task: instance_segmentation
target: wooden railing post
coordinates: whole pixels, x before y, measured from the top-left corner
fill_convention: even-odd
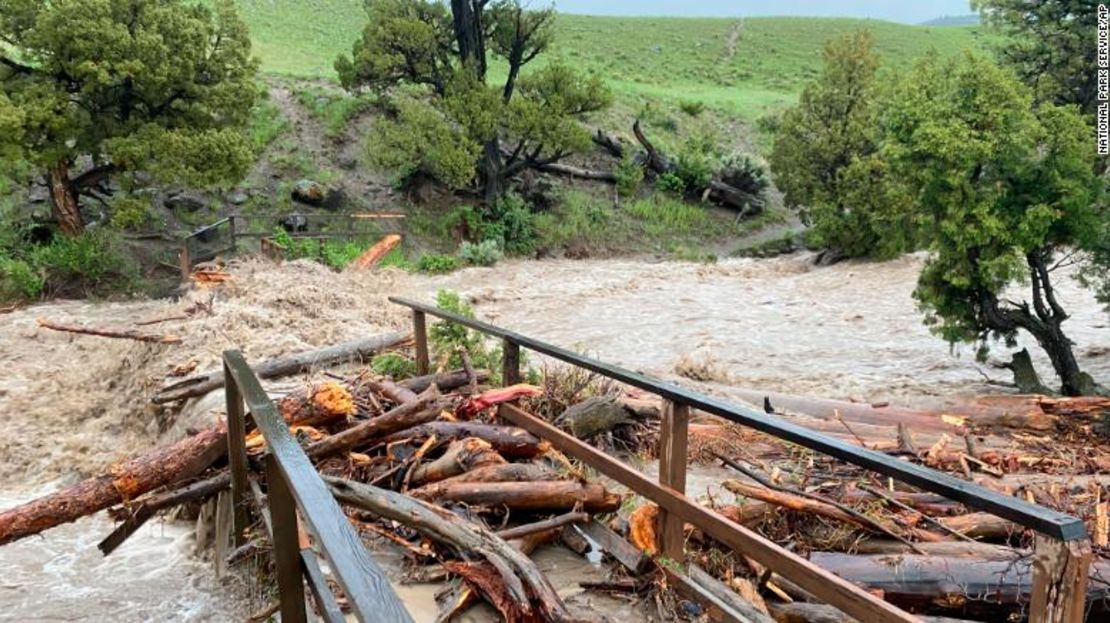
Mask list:
[[[1092,554],[1090,541],[1086,539],[1070,541],[1061,541],[1038,533],[1035,543],[1033,563],[1033,590],[1030,602],[1029,623],[1080,623],[1085,620],[1087,590]]]
[[[685,494],[687,457],[689,406],[664,399],[658,451],[659,457],[659,483],[681,494]],[[659,537],[658,550],[660,554],[680,564],[684,563],[684,521],[678,517],[660,509],[659,522]]]
[[[181,272],[182,280],[187,281],[191,273],[192,266],[188,246],[188,241],[185,240],[179,253],[179,267]]]
[[[301,567],[299,539],[297,520],[296,503],[276,459],[271,453],[266,456],[267,488],[267,496],[273,530],[272,556],[274,561],[279,593],[281,619],[283,623],[307,623],[307,616]]]
[[[430,363],[427,338],[426,317],[424,312],[413,310],[413,333],[414,333],[417,374],[422,375],[428,374],[430,370]]]
[[[503,361],[502,372],[502,384],[505,386],[513,385],[521,382],[520,359],[520,346],[508,339],[504,339],[502,357]]]
[[[245,502],[249,486],[247,473],[248,469],[245,442],[245,410],[240,390],[225,361],[224,366],[225,393],[228,437],[228,454],[231,477],[231,502],[233,511],[232,522],[234,543],[237,548],[245,543],[245,532],[248,526],[247,513]]]

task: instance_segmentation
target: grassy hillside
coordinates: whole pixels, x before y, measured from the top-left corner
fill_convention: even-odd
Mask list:
[[[986,48],[991,39],[977,27],[928,28],[871,20],[819,18],[751,18],[740,21],[720,18],[645,18],[560,15],[554,52],[577,65],[602,71],[618,94],[640,95],[652,98],[693,100],[752,119],[762,110],[791,101],[804,83],[818,71],[820,48],[828,38],[860,28],[870,28],[876,37],[878,50],[888,65],[903,68],[932,47],[944,52]],[[306,78],[333,78],[332,63],[337,55],[349,50],[366,20],[361,0],[239,0],[239,5],[252,30],[258,54],[267,72]]]

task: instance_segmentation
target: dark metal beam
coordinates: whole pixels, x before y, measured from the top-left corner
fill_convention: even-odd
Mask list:
[[[774,415],[706,395],[607,363],[477,320],[460,316],[433,306],[398,297],[390,297],[390,301],[433,316],[461,324],[473,329],[658,395],[665,399],[684,404],[785,440],[896,479],[927,491],[940,494],[974,509],[989,512],[1046,535],[1066,541],[1088,538],[1083,520],[954,478],[947,474],[848,443],[787,421]]]

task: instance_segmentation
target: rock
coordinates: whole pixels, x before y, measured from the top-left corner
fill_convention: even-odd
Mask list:
[[[193,230],[194,239],[201,243],[210,243],[215,241],[218,235],[217,228],[206,226],[208,225],[202,225]]]
[[[327,189],[321,184],[311,180],[304,179],[296,181],[292,191],[292,200],[311,206],[318,207],[323,206],[327,193]]]
[[[358,158],[351,156],[341,156],[338,162],[341,169],[348,170],[352,170],[356,169],[359,163]]]
[[[344,207],[348,204],[348,197],[344,190],[340,189],[336,189],[328,191],[323,202],[322,207],[327,210],[332,211],[337,211]]]
[[[288,233],[308,232],[308,220],[304,215],[297,213],[293,213],[282,218],[279,222],[280,226]]]
[[[186,191],[176,191],[167,195],[163,201],[165,208],[175,211],[182,211],[192,213],[207,207],[207,200],[202,194]]]
[[[234,190],[226,196],[226,200],[233,205],[239,206],[245,204],[250,198],[248,193],[242,190]]]
[[[555,424],[569,431],[577,437],[587,439],[621,425],[633,423],[634,419],[615,396],[596,396],[587,399],[568,408],[559,416],[555,420]]]
[[[32,186],[27,198],[28,203],[33,204],[40,204],[49,202],[50,200],[49,190],[44,186],[38,185]]]

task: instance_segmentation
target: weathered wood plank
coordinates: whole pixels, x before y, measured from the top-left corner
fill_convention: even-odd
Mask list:
[[[679,494],[685,495],[687,457],[689,409],[686,405],[664,400],[660,431],[658,452],[659,458],[659,482]],[[679,517],[662,509],[659,516],[659,531],[657,548],[660,554],[674,561],[681,563],[685,560],[684,549],[685,541],[684,528],[685,522]]]
[[[1091,543],[1087,540],[1065,542],[1041,535],[1036,536],[1033,561],[1033,591],[1030,604],[1030,623],[1080,623],[1085,619],[1087,591],[1092,555]]]
[[[418,375],[428,375],[430,368],[430,363],[426,323],[426,317],[424,313],[419,311],[414,310],[412,313],[413,319],[413,331],[415,346],[416,366]]]

